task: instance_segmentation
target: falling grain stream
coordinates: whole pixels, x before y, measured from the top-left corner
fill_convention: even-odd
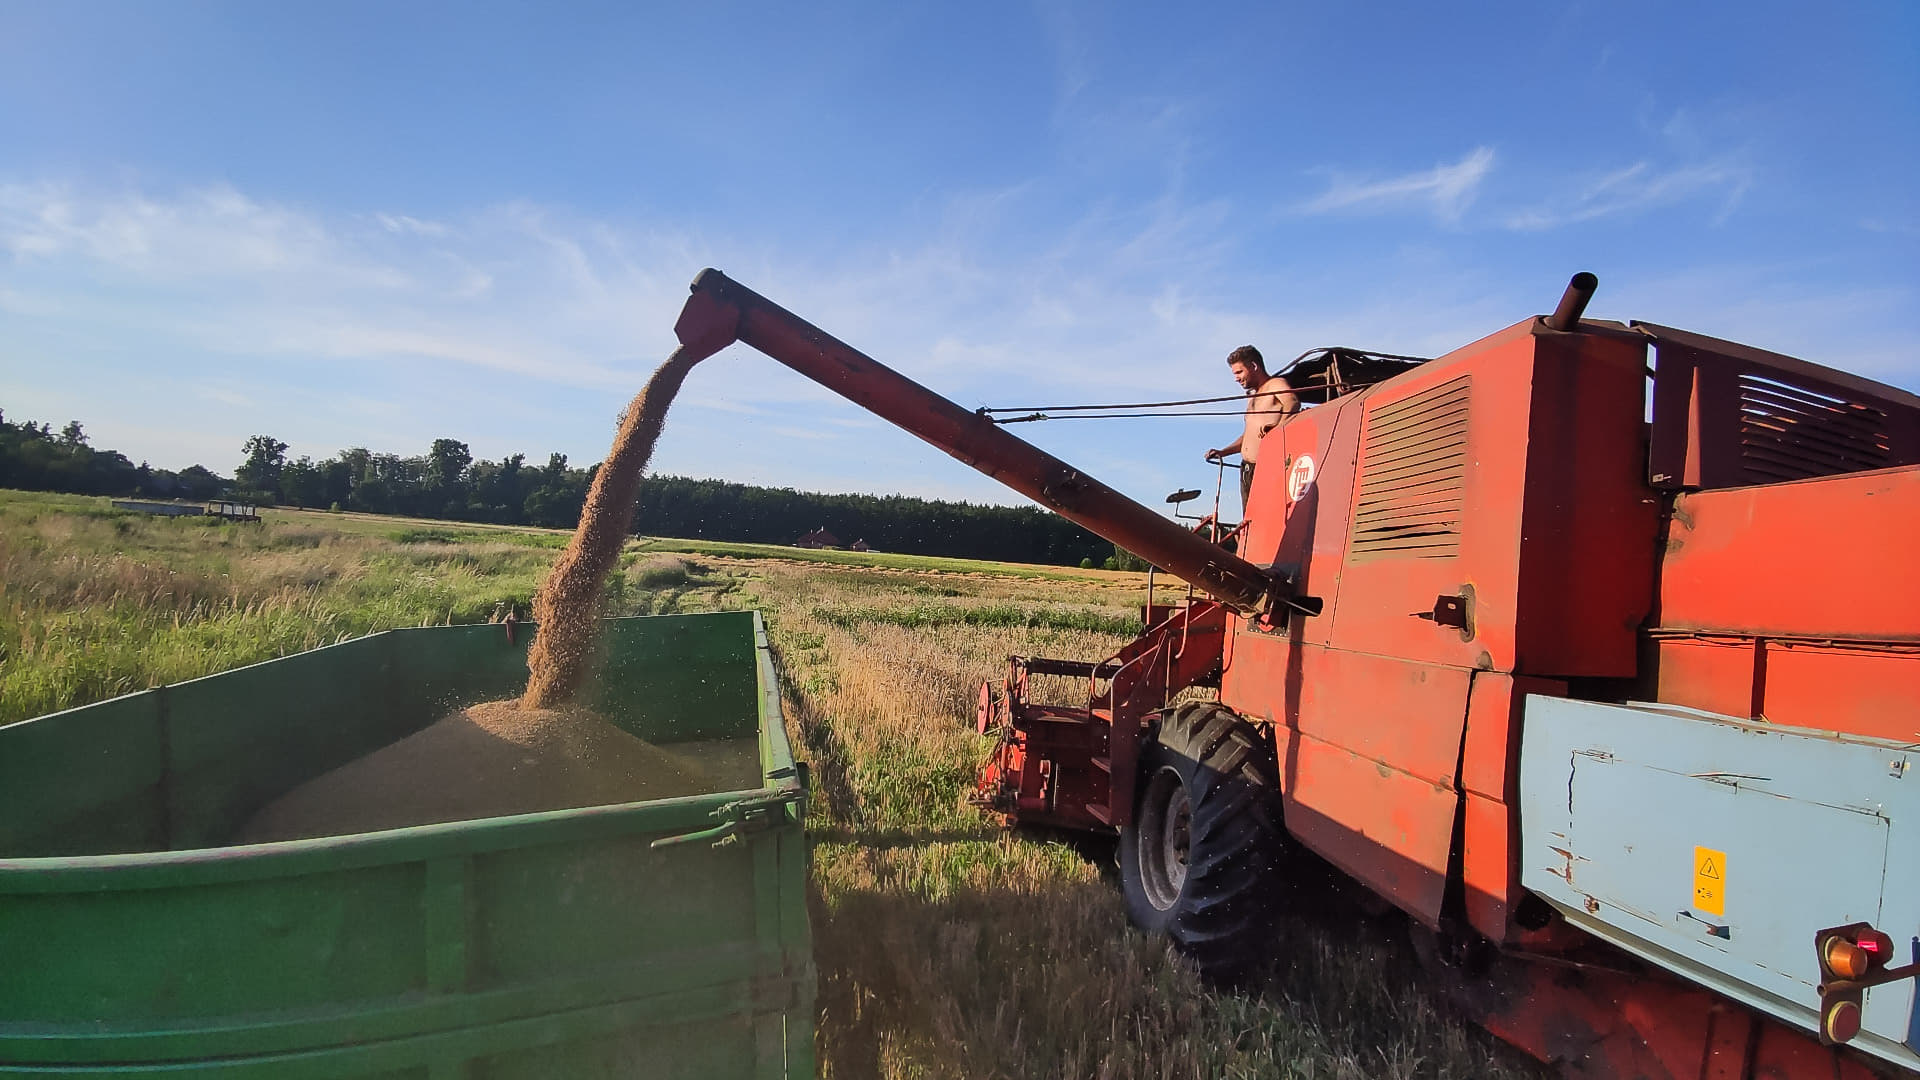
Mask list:
[[[668,409],[695,360],[677,350],[654,374],[626,410],[610,453],[595,476],[574,536],[534,600],[533,611],[539,630],[529,655],[530,678],[520,704],[528,709],[549,708],[571,699],[589,672],[599,598],[604,580],[616,562],[631,525],[641,477],[663,427]]]
[[[677,350],[654,374],[624,412],[613,446],[591,485],[576,532],[533,601],[537,633],[528,657],[530,676],[522,697],[463,708],[416,733],[310,781],[263,808],[240,830],[239,842],[293,839],[690,794],[715,788],[699,761],[661,750],[571,703],[591,675],[602,585],[617,561],[632,522],[640,481],[678,388],[697,359]]]

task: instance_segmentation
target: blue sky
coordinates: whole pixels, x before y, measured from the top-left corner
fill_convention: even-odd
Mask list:
[[[95,441],[161,465],[233,468],[247,435],[266,431],[317,457],[351,446],[420,454],[435,436],[464,438],[481,457],[563,451],[581,464],[603,457],[616,413],[666,351],[687,281],[710,264],[968,407],[1231,394],[1224,354],[1250,341],[1277,361],[1331,343],[1434,355],[1551,306],[1574,269],[1601,276],[1592,315],[1682,325],[1920,389],[1920,4],[1599,3],[1130,5],[1112,4],[48,4],[0,0],[0,405],[11,418],[85,421]],[[655,456],[659,471],[792,486],[1018,502],[1018,497],[740,346],[695,369]],[[1232,438],[1232,418],[1025,424],[1019,433],[1143,500],[1212,476],[1200,453]]]

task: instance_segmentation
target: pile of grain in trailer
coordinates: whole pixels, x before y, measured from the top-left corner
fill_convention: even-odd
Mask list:
[[[716,790],[698,762],[663,751],[592,714],[568,705],[591,673],[601,591],[629,532],[641,477],[662,429],[667,411],[692,363],[678,353],[660,366],[625,411],[609,455],[595,475],[576,532],[536,596],[532,610],[539,630],[528,656],[530,676],[522,698],[470,707],[440,720],[421,731],[307,783],[268,805],[244,826],[236,842],[249,843],[343,834],[417,825],[672,797]]]

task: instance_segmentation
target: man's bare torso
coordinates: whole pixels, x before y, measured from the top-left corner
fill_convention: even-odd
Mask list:
[[[1243,461],[1249,464],[1256,463],[1261,438],[1285,419],[1281,412],[1285,404],[1281,394],[1290,392],[1289,383],[1277,376],[1271,376],[1257,388],[1249,392],[1243,437],[1241,441],[1240,452]]]

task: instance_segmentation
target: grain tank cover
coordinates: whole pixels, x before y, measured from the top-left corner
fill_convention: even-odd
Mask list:
[[[1820,974],[1811,942],[1821,928],[1866,921],[1892,935],[1898,965],[1920,959],[1920,819],[1920,749],[1892,741],[1757,723],[1672,706],[1605,704],[1534,695],[1526,698],[1520,769],[1522,883],[1576,925],[1656,964],[1805,1030],[1815,1030]],[[1920,1069],[1914,981],[1910,979],[1867,990],[1863,1030],[1852,1046],[1910,1069]]]

